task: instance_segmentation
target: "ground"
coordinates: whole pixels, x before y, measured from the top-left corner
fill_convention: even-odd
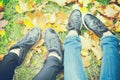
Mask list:
[[[63,44],[64,42],[65,38],[67,31],[66,33],[66,28],[68,17],[70,13],[73,9],[77,7],[81,10],[83,14],[89,12],[90,12],[96,16],[106,24],[111,31],[115,33],[115,34],[118,38],[120,41],[120,11],[119,13],[120,7],[120,2],[117,2],[113,0],[113,2],[109,0],[104,0],[103,2],[99,0],[77,0],[77,3],[76,0],[60,0],[62,1],[56,0],[8,0],[0,0],[2,1],[4,5],[4,9],[0,11],[4,13],[4,17],[1,19],[8,21],[8,25],[7,23],[6,26],[0,26],[0,31],[5,30],[5,34],[4,35],[0,33],[0,56],[4,56],[8,51],[11,45],[12,45],[18,41],[26,32],[34,26],[38,26],[42,31],[43,33],[46,28],[50,27],[56,30],[59,35],[62,42]],[[83,40],[83,44],[87,45],[85,48],[83,45],[82,53],[82,57],[86,72],[88,79],[89,80],[98,80],[99,78],[101,66],[101,60],[102,58],[101,53],[102,55],[101,50],[94,51],[96,50],[94,49],[100,49],[98,45],[100,44],[99,41],[98,37],[97,37],[92,33],[88,31],[84,28],[84,24],[81,33],[82,33],[80,37],[82,37],[81,39]],[[33,77],[39,72],[42,67],[47,55],[47,51],[44,45],[43,36],[42,37],[38,45],[32,49],[31,49],[26,58],[26,59],[22,65],[18,67],[15,71],[14,79],[17,80],[32,80]],[[63,72],[62,72],[57,76],[57,80],[63,80],[64,74],[63,76]],[[108,15],[107,10],[113,10],[114,13],[109,14]],[[92,42],[91,39],[94,39],[95,42]],[[115,6],[115,8],[112,7]],[[98,44],[97,45],[97,46],[94,45]]]

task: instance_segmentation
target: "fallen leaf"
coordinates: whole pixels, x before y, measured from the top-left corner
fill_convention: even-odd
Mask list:
[[[51,13],[50,22],[51,23],[55,23],[56,21],[56,16],[54,12],[52,15]]]
[[[85,56],[87,57],[82,57],[82,59],[84,67],[89,67],[91,65],[90,60],[91,60],[91,56]]]
[[[24,15],[27,17],[32,20],[35,18],[35,14],[33,13],[28,12]]]
[[[42,54],[47,54],[47,50],[45,46],[41,46]]]
[[[101,65],[101,61],[99,60],[97,62],[99,67]]]
[[[8,42],[8,46],[11,46],[16,43],[16,42],[12,40]]]
[[[17,24],[23,24],[23,20],[22,19],[18,19],[20,20],[17,20]]]
[[[4,54],[0,54],[0,61],[2,61],[4,56]]]
[[[55,27],[54,28],[56,32],[63,32],[67,31],[65,27],[65,25],[60,24],[62,25],[58,24],[54,24]]]
[[[4,12],[0,12],[0,19],[2,19],[4,15]]]
[[[8,21],[4,20],[0,20],[0,28],[1,28],[5,27],[8,23]]]
[[[118,6],[113,5],[109,5],[105,8],[104,12],[106,13],[103,15],[107,15],[109,17],[115,17],[117,15],[115,14],[119,14],[118,13],[120,10],[120,9],[117,10],[114,8]]]
[[[28,27],[33,27],[34,26],[32,22],[27,18],[24,19],[24,24]]]
[[[29,55],[28,53],[25,59],[25,63],[26,65],[30,64],[30,61],[33,55],[31,52]]]
[[[57,13],[56,16],[56,20],[58,24],[65,24],[65,21],[68,20],[68,15],[61,11]]]
[[[91,48],[93,52],[93,53],[98,61],[99,60],[102,58],[102,51],[100,47],[101,46],[96,46],[92,48]]]
[[[89,55],[89,53],[87,49],[82,49],[81,51],[81,55],[85,57]]]
[[[87,8],[85,7],[80,7],[80,12],[81,10],[82,14],[88,13],[89,12]]]
[[[5,35],[5,31],[6,30],[2,29],[0,31],[0,37],[3,37]]]
[[[120,4],[120,0],[117,0],[118,4]]]
[[[15,10],[19,13],[25,13],[23,12],[34,10],[35,4],[36,6],[36,3],[30,0],[26,2],[23,0],[18,0],[18,2],[19,4],[15,6]]]
[[[89,35],[86,31],[84,34],[84,36],[80,36],[82,47],[82,49],[89,50],[90,49],[92,45],[91,46],[91,41],[89,37]]]
[[[20,13],[24,13],[23,12],[19,5],[16,5],[15,8],[16,12]]]
[[[118,32],[120,32],[120,26],[118,26],[115,31]]]
[[[0,1],[0,11],[2,11],[4,9],[3,2],[4,1]]]
[[[70,3],[77,1],[75,0],[50,0],[56,3],[61,6],[63,6]]]

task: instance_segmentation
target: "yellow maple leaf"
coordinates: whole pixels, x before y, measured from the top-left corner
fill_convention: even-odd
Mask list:
[[[12,40],[8,42],[8,46],[11,46],[16,42]]]
[[[101,65],[101,61],[99,59],[97,62],[99,66]]]
[[[34,2],[30,0],[26,2],[23,0],[18,0],[18,2],[19,4],[15,6],[15,10],[19,13],[23,13],[27,11],[34,10],[33,6],[34,7],[35,6],[35,2]]]
[[[47,50],[45,46],[41,46],[42,54],[47,54]]]
[[[0,1],[0,6],[3,6],[3,1]]]
[[[68,19],[68,15],[61,11],[57,13],[56,16],[56,22],[59,24],[64,24],[67,19]]]
[[[23,12],[19,5],[16,5],[15,8],[16,12],[20,13],[24,13]]]
[[[3,29],[1,30],[0,31],[0,37],[3,37],[5,34],[5,30]]]
[[[87,8],[85,7],[80,7],[80,12],[81,10],[82,14],[88,13],[89,12]]]
[[[54,28],[56,32],[63,32],[67,31],[65,27],[63,26],[65,25],[55,24],[56,26]]]
[[[120,4],[120,0],[117,0],[118,4]]]
[[[34,25],[33,24],[29,19],[25,18],[24,20],[24,24],[28,27],[33,27]]]
[[[117,27],[115,31],[118,32],[120,32],[120,26],[118,27]]]

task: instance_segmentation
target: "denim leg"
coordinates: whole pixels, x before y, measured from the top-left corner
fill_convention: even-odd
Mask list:
[[[101,46],[103,53],[102,64],[101,71],[100,80],[120,80],[120,57],[118,53],[118,39],[114,36],[106,36],[107,37],[103,37],[101,40]]]
[[[80,38],[77,36],[69,36],[71,37],[67,37],[64,44],[64,80],[86,80],[86,74],[84,70],[83,64],[82,63],[82,59],[80,55],[81,47]]]

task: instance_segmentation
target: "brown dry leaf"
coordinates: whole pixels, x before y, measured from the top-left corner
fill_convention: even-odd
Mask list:
[[[25,64],[28,64],[26,65],[30,64],[30,59],[31,59],[33,55],[34,54],[31,53],[27,54],[27,55],[25,59]]]
[[[68,15],[66,14],[61,11],[57,13],[56,16],[56,20],[58,24],[65,24],[65,21],[68,20]]]
[[[18,19],[20,20],[17,20],[17,24],[23,24],[23,20],[22,19]]]
[[[0,19],[2,19],[4,15],[4,12],[0,12]]]
[[[41,52],[40,48],[43,44],[44,43],[44,39],[40,39],[39,41],[32,49],[38,52]],[[38,49],[40,50],[37,50]]]
[[[34,13],[27,12],[25,15],[27,17],[31,19],[32,21],[35,17]]]
[[[107,15],[109,17],[117,17],[115,16],[119,13],[120,9],[117,5],[113,4],[111,5],[107,5],[107,6],[104,11],[106,13],[103,15]]]
[[[91,60],[91,56],[85,56],[87,57],[82,57],[82,60],[84,67],[89,67],[91,65],[90,60]]]
[[[45,25],[48,21],[45,16],[44,13],[38,10],[35,12],[35,19],[33,21],[34,25],[40,27],[41,30],[44,30],[45,29]]]
[[[0,54],[0,61],[3,60],[4,54]]]
[[[43,7],[44,9],[46,5],[47,5],[48,1],[44,1],[46,2],[42,3],[42,5],[41,5],[37,8],[40,12],[41,11]]]
[[[113,19],[111,19],[101,16],[103,15],[97,14],[96,17],[102,21],[106,26],[110,27],[114,25],[113,23]]]
[[[80,36],[82,47],[82,49],[89,50],[90,49],[92,45],[91,44],[91,40],[88,33],[86,31],[83,36]]]
[[[3,1],[0,1],[0,10],[1,12],[4,8]]]
[[[77,0],[50,0],[56,3],[61,6],[63,6],[72,2],[75,2]]]
[[[0,20],[0,28],[5,27],[8,23],[8,21],[4,20]]]
[[[101,14],[107,16],[105,17],[113,18],[117,18],[118,15],[120,10],[119,6],[118,6],[114,4],[109,4],[111,5],[103,6],[97,6],[97,9]]]

